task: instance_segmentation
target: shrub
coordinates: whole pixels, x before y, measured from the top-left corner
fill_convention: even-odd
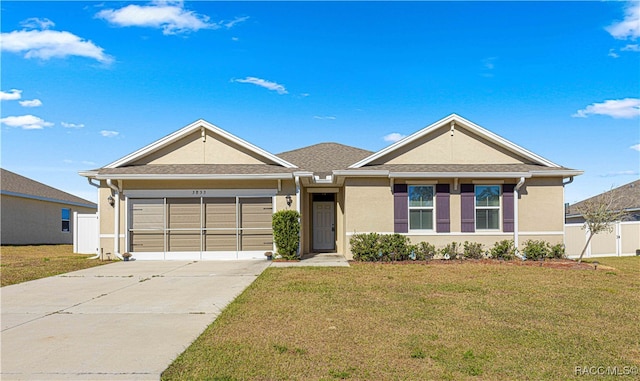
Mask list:
[[[378,250],[382,255],[380,259],[390,261],[400,261],[408,259],[411,245],[408,237],[395,233],[396,234],[382,235],[379,236]]]
[[[480,259],[484,258],[484,253],[483,246],[481,243],[465,241],[463,247],[463,254],[464,258],[476,259]]]
[[[513,240],[501,240],[503,241],[496,242],[489,252],[490,257],[496,259],[512,260],[515,256],[515,246]]]
[[[555,245],[551,246],[550,251],[550,258],[558,259],[562,259],[565,258],[565,248],[564,244],[560,243]]]
[[[282,210],[273,214],[272,220],[273,234],[274,240],[279,254],[285,259],[296,259],[298,258],[297,254],[299,246],[300,237],[299,236],[300,228],[299,213],[294,210]]]
[[[354,260],[359,261],[375,261],[379,260],[379,239],[380,235],[376,233],[360,233],[352,236],[350,240],[351,250]]]
[[[523,254],[527,260],[537,260],[549,257],[551,253],[551,249],[549,243],[545,241],[531,240],[527,240],[522,251]]]
[[[410,248],[410,252],[414,252],[416,260],[425,260],[425,261],[433,259],[436,253],[436,249],[434,245],[424,241],[414,245]]]
[[[439,254],[445,259],[456,259],[460,257],[461,257],[460,250],[460,246],[461,245],[456,242],[452,242],[439,250]]]

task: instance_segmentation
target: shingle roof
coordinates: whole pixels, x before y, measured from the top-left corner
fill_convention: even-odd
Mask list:
[[[569,206],[566,211],[566,215],[580,215],[580,209],[585,206],[588,202],[592,201],[603,195],[612,195],[616,203],[612,206],[615,210],[634,209],[640,208],[640,179],[610,190],[581,201]]]
[[[298,149],[277,154],[277,156],[296,165],[302,169],[313,172],[317,175],[324,176],[331,174],[333,170],[339,170],[347,168],[350,165],[370,156],[373,152],[358,148],[337,143],[321,143]]]
[[[2,168],[0,168],[0,189],[2,194],[30,198],[41,199],[74,205],[90,207],[98,207],[95,203],[89,201],[73,195],[52,187],[25,177]]]
[[[552,174],[556,172],[571,171],[571,169],[562,167],[549,167],[541,165],[531,164],[384,164],[382,165],[368,165],[360,168],[348,169],[348,171],[377,170],[387,170],[391,172],[400,172],[419,173],[423,172],[436,173],[464,173],[468,172],[477,173],[522,173],[534,171],[535,172],[543,171]]]
[[[148,165],[126,166],[115,168],[101,168],[97,171],[99,176],[136,175],[250,175],[271,174],[275,175],[280,174],[290,174],[300,169],[294,168],[285,168],[279,165],[257,164],[150,164]]]

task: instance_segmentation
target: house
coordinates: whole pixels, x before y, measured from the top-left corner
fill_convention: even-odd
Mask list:
[[[618,211],[625,211],[624,221],[640,221],[640,180],[637,180],[618,187],[566,207],[565,214],[565,219],[567,224],[580,224],[584,223],[584,219],[581,214],[580,210],[585,207],[588,203],[593,202],[599,198],[604,196],[613,201],[612,209]]]
[[[105,254],[131,252],[136,259],[231,259],[262,258],[265,251],[273,250],[271,216],[276,210],[295,209],[301,213],[301,254],[320,252],[338,252],[350,259],[349,239],[353,234],[367,232],[406,234],[414,242],[427,240],[439,247],[450,242],[475,241],[490,245],[499,240],[512,239],[520,243],[527,239],[543,239],[553,243],[564,242],[564,180],[583,173],[556,164],[511,142],[457,115],[452,114],[376,153],[335,143],[324,143],[274,155],[203,120],[199,120],[101,168],[79,173],[99,188],[100,218],[100,247]]]
[[[91,202],[4,169],[0,169],[0,203],[1,207],[0,238],[1,245],[56,244],[73,244],[73,213],[96,213],[97,204]]]

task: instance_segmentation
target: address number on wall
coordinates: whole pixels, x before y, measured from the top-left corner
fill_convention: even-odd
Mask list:
[[[206,195],[206,190],[193,190],[192,193],[192,195]]]

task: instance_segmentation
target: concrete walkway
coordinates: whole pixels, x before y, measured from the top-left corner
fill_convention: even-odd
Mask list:
[[[349,267],[349,264],[343,255],[335,253],[316,253],[312,254],[306,254],[299,262],[280,262],[276,261],[272,262],[272,267],[310,267],[308,266],[317,267]]]
[[[212,323],[223,308],[245,289],[271,263],[266,261],[157,262],[153,261],[132,261],[112,264],[1,288],[1,358],[0,379],[6,380],[158,380],[162,371]]]

